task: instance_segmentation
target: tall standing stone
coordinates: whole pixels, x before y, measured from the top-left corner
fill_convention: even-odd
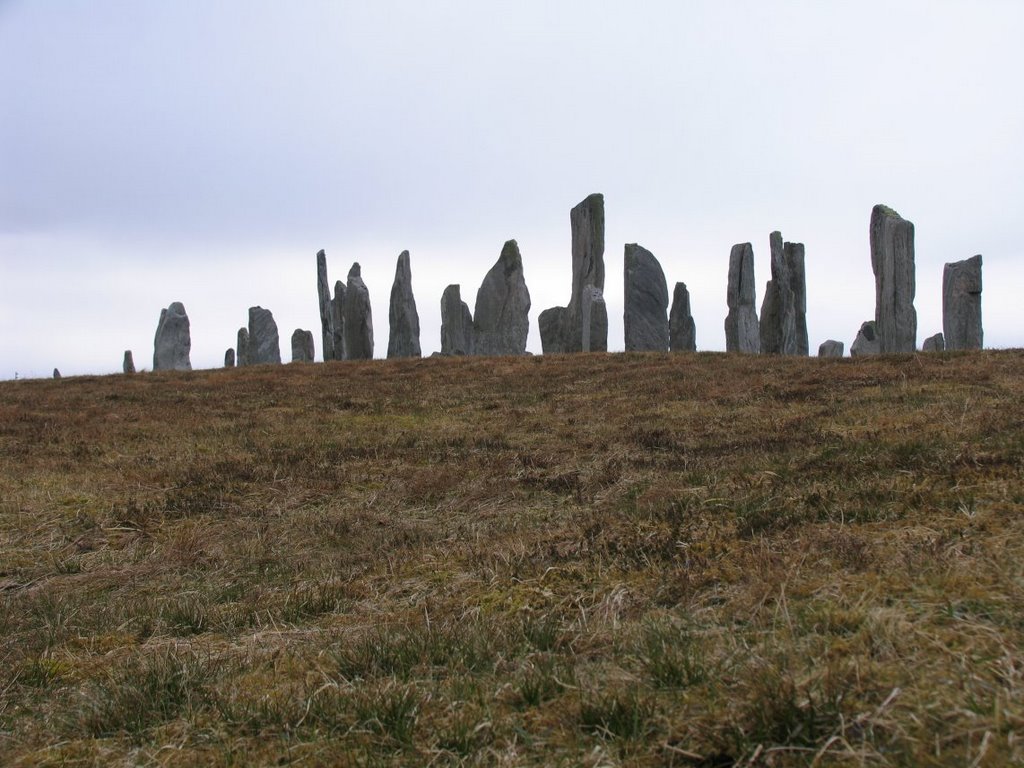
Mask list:
[[[872,211],[869,234],[872,266],[875,277],[876,293],[875,321],[881,354],[916,352],[917,318],[914,302],[916,287],[914,241],[914,225],[886,206],[876,205]]]
[[[666,279],[660,264],[651,252],[636,244],[626,244],[624,256],[624,334],[626,351],[669,351],[668,293]]]
[[[862,356],[877,355],[881,353],[881,348],[876,329],[876,325],[875,321],[865,321],[861,326],[855,339],[851,346],[851,356]]]
[[[270,310],[257,306],[249,308],[248,339],[249,364],[255,365],[264,364],[280,364],[281,360],[279,335],[277,325]]]
[[[346,359],[372,359],[374,346],[371,308],[368,290],[361,277],[361,266],[354,262],[348,274],[343,309]]]
[[[583,330],[582,311],[584,292],[589,287],[601,290],[603,295],[605,272],[603,256],[605,227],[604,200],[602,194],[592,194],[572,209],[570,215],[572,235],[572,264],[573,276],[572,291],[568,307],[550,308],[541,313],[538,321],[544,353],[580,352],[583,348]],[[590,346],[592,350],[607,349],[607,338],[595,338],[594,331],[600,332],[600,328],[590,328]]]
[[[335,282],[334,296],[330,304],[332,335],[333,333],[333,360],[348,360],[345,339],[345,312],[346,284],[341,280]]]
[[[154,342],[154,357],[153,370],[191,370],[190,355],[190,323],[184,307],[181,302],[174,302],[166,309],[162,309]]]
[[[322,332],[322,342],[323,358],[325,362],[335,359],[332,303],[327,269],[326,254],[322,249],[316,253],[317,263],[317,286]]]
[[[395,277],[391,292],[389,310],[389,337],[387,357],[421,357],[419,318],[411,283],[411,268],[409,251],[403,251],[398,258]]]
[[[492,356],[505,355],[520,355],[525,354],[529,328],[530,295],[525,282],[521,255],[516,240],[509,240],[504,245],[497,261],[488,272],[477,293],[473,320],[475,354]]]
[[[128,374],[134,374],[136,371],[133,359],[133,355],[131,350],[125,350],[123,361],[123,373]]]
[[[945,265],[943,275],[943,331],[947,350],[962,350],[981,349],[983,345],[983,335],[981,305],[982,281],[982,255],[977,255],[969,259]]]
[[[234,348],[229,348],[225,351],[224,360],[224,368],[231,368],[235,367],[236,361],[236,356]]]
[[[804,355],[809,354],[806,321],[806,288],[803,244],[783,242],[781,233],[777,231],[770,234],[771,260],[771,279],[767,284],[761,310],[759,334],[760,338],[760,353],[767,354]]]
[[[696,352],[695,331],[695,324],[691,311],[690,298],[686,284],[678,281],[675,285],[669,319],[669,347],[672,352]]]
[[[733,245],[730,255],[727,295],[729,311],[725,322],[726,346],[728,352],[758,353],[760,349],[759,325],[756,307],[756,291],[754,279],[754,259],[752,245],[748,243]]]
[[[461,300],[460,286],[456,283],[446,287],[442,295],[441,304],[441,355],[472,355],[475,351],[475,347],[473,335],[473,318],[467,304]]]
[[[252,364],[252,357],[250,351],[250,342],[248,329],[244,327],[239,329],[237,334],[236,353],[237,365],[240,367],[247,366]]]
[[[293,333],[291,338],[292,362],[313,362],[315,358],[315,351],[313,333],[309,330],[297,329]]]

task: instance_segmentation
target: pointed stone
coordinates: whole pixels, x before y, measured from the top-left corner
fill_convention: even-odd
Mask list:
[[[368,290],[361,277],[361,269],[359,263],[354,263],[348,274],[344,302],[344,332],[346,359],[372,359],[374,346],[371,308]]]
[[[229,348],[225,351],[224,360],[224,368],[231,368],[235,367],[236,360],[235,351],[233,348]]]
[[[58,368],[55,367],[53,370],[53,379],[60,379],[63,377],[62,376]]]
[[[292,362],[313,362],[315,358],[314,338],[312,332],[308,330],[296,329],[293,333],[291,338]]]
[[[251,365],[252,363],[250,351],[250,343],[248,329],[244,327],[238,330],[237,337],[236,350],[237,364],[239,367]]]
[[[174,302],[166,309],[162,310],[154,342],[154,357],[153,370],[191,370],[190,357],[190,323],[184,307],[180,302]]]
[[[922,352],[941,352],[945,350],[945,341],[943,333],[938,333],[925,339],[922,346]]]
[[[332,303],[329,283],[325,250],[321,250],[316,253],[317,263],[317,287],[322,331],[323,357],[325,362],[335,359]]]
[[[827,340],[819,346],[818,355],[819,358],[839,358],[843,357],[845,348],[843,342],[832,340]]]
[[[916,352],[917,318],[914,302],[916,287],[914,241],[914,225],[886,206],[876,205],[872,212],[869,231],[871,256],[876,288],[876,328],[881,354]]]
[[[624,338],[626,351],[669,351],[668,294],[666,279],[661,265],[650,251],[635,243],[625,245],[624,262]]]
[[[586,286],[583,291],[582,300],[581,322],[582,326],[582,352],[607,352],[607,344],[608,322],[607,309],[602,290],[591,286]]]
[[[334,289],[334,296],[330,305],[333,340],[333,360],[344,360],[348,359],[345,340],[345,312],[346,286],[343,281],[336,281]]]
[[[136,371],[133,359],[133,355],[131,350],[125,350],[123,361],[123,373],[128,374],[134,374]]]
[[[509,240],[504,245],[497,261],[488,272],[477,294],[474,312],[474,340],[475,354],[491,356],[508,355],[520,355],[525,354],[529,328],[530,295],[525,282],[521,255],[516,240]]]
[[[771,279],[767,284],[759,321],[760,353],[767,354],[807,355],[809,351],[806,324],[806,294],[803,244],[783,242],[781,233],[777,231],[770,234],[771,260]]]
[[[983,335],[981,305],[982,281],[982,255],[977,255],[969,259],[944,265],[943,278],[943,328],[947,350],[966,350],[981,349],[983,345]]]
[[[877,355],[881,353],[881,348],[879,339],[877,333],[875,321],[865,321],[861,326],[855,339],[851,347],[851,356],[862,356]]]
[[[442,295],[441,304],[441,355],[472,355],[475,351],[475,347],[473,335],[473,319],[467,304],[461,300],[460,286],[456,283],[446,287]]]
[[[257,306],[249,308],[248,339],[249,363],[253,365],[268,364],[281,364],[281,359],[279,334],[277,325],[270,310]]]
[[[727,292],[727,300],[729,312],[725,321],[726,345],[728,352],[758,353],[760,349],[760,340],[759,325],[756,307],[756,290],[754,280],[754,257],[751,243],[736,244],[731,250]]]
[[[419,320],[411,282],[411,268],[409,251],[403,251],[398,258],[395,277],[391,292],[389,310],[389,337],[387,357],[421,357]]]
[[[669,347],[672,352],[696,352],[695,333],[695,323],[691,313],[690,298],[686,284],[678,281],[675,285],[669,319]]]

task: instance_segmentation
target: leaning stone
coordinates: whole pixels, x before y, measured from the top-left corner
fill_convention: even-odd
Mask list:
[[[441,304],[441,355],[472,355],[475,351],[475,347],[473,335],[473,318],[467,304],[461,300],[461,293],[459,284],[453,284],[446,287],[442,295]]]
[[[398,258],[395,277],[391,292],[389,310],[389,337],[387,358],[421,357],[419,318],[411,283],[411,269],[409,251],[403,251]]]
[[[224,360],[224,368],[230,368],[235,367],[236,360],[235,351],[233,348],[229,348],[225,351]]]
[[[869,234],[872,266],[875,277],[876,293],[876,328],[881,352],[885,354],[916,352],[917,317],[914,302],[916,287],[914,243],[914,225],[886,206],[876,205],[872,211]]]
[[[767,354],[808,355],[808,342],[806,324],[806,295],[803,244],[783,242],[781,233],[776,231],[770,234],[771,262],[771,279],[767,284],[759,321],[760,353]]]
[[[832,340],[827,340],[819,346],[818,355],[819,358],[839,358],[843,357],[845,348],[843,342]]]
[[[239,367],[251,365],[252,361],[250,350],[250,342],[248,329],[244,327],[238,330],[236,347],[237,349],[237,364]]]
[[[754,280],[754,259],[752,245],[748,243],[734,245],[731,251],[727,292],[727,301],[729,310],[725,323],[726,343],[727,351],[757,354],[760,350],[760,340],[759,325],[756,307],[756,292]]]
[[[691,312],[690,297],[685,283],[676,282],[673,294],[673,299],[669,316],[669,350],[676,352],[696,352],[695,333],[695,323]]]
[[[349,272],[343,307],[344,317],[345,350],[347,359],[372,359],[374,344],[371,308],[368,290],[361,277],[361,266],[355,262]]]
[[[668,294],[666,279],[660,264],[651,252],[636,244],[626,244],[624,256],[624,338],[626,351],[669,351]]]
[[[335,359],[333,322],[330,287],[328,275],[325,250],[321,250],[316,253],[317,263],[317,287],[322,331],[323,357],[325,362]]]
[[[862,324],[854,341],[851,347],[851,356],[860,356],[877,355],[881,353],[881,348],[876,329],[876,325],[874,321],[867,321]]]
[[[525,353],[529,329],[530,295],[525,282],[522,260],[516,240],[509,240],[504,245],[497,261],[487,273],[476,296],[473,331],[475,354],[488,356],[521,355]]]
[[[134,374],[136,371],[133,359],[133,355],[131,350],[125,350],[123,360],[123,373],[128,374]]]
[[[281,364],[280,344],[278,328],[270,310],[256,306],[249,308],[248,340],[249,354],[249,363],[253,365],[266,364]]]
[[[179,302],[174,302],[166,309],[162,310],[154,342],[154,359],[153,370],[191,370],[190,357],[190,324],[184,306]]]
[[[300,329],[296,329],[293,333],[291,338],[292,362],[313,362],[315,358],[314,338],[311,331]]]
[[[925,339],[922,346],[922,352],[941,352],[945,350],[945,341],[943,333],[938,333]]]
[[[969,259],[944,265],[943,278],[943,328],[947,349],[952,350],[964,350],[981,349],[983,345],[983,335],[981,305],[982,281],[982,255],[977,255]]]

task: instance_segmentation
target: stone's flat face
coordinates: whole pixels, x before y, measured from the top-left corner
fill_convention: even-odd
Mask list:
[[[453,284],[446,287],[442,295],[441,304],[441,355],[473,355],[475,351],[473,319],[467,304],[461,298],[461,292],[459,284]]]
[[[280,364],[281,360],[279,335],[277,325],[270,310],[257,306],[249,308],[248,339],[249,364],[255,365],[264,364]]]
[[[845,348],[843,342],[832,340],[827,340],[819,346],[818,357],[823,358],[839,358],[843,357]]]
[[[371,308],[368,290],[361,277],[361,269],[359,263],[354,263],[348,274],[343,310],[344,316],[344,334],[346,359],[372,359],[374,346]]]
[[[516,240],[509,240],[504,245],[497,261],[488,272],[477,293],[474,311],[474,332],[475,354],[488,356],[519,355],[525,354],[529,328],[530,295],[525,282],[522,260]]]
[[[877,355],[881,353],[881,348],[874,321],[866,321],[861,326],[850,350],[851,356],[856,356]]]
[[[250,351],[250,343],[248,329],[244,327],[239,329],[237,334],[236,351],[237,364],[239,367],[251,365],[252,363]]]
[[[125,350],[123,361],[123,373],[128,374],[136,373],[136,371],[133,359],[133,355],[131,350]]]
[[[726,345],[727,351],[757,354],[760,350],[760,333],[756,305],[756,292],[754,280],[754,259],[752,245],[748,243],[734,245],[731,251],[727,292],[729,312],[725,321]]]
[[[316,255],[317,263],[317,287],[321,322],[323,351],[324,362],[335,359],[334,341],[333,314],[331,304],[331,296],[325,251],[321,249]]]
[[[626,351],[669,351],[668,294],[666,279],[660,264],[651,252],[636,244],[626,244],[624,255],[624,330]]]
[[[553,307],[542,311],[538,318],[538,327],[541,337],[543,354],[560,354],[568,351],[564,335],[565,328],[569,311],[567,307]],[[582,350],[582,328],[581,330],[581,352]]]
[[[676,352],[696,352],[695,323],[691,313],[690,298],[686,284],[678,281],[674,287],[672,304],[669,316],[669,350]]]
[[[582,352],[607,352],[607,344],[608,322],[607,309],[602,290],[589,285],[583,292],[581,312],[582,334]]]
[[[330,305],[332,331],[333,335],[333,360],[343,360],[348,359],[345,340],[345,312],[346,284],[341,281],[336,281],[334,288],[334,296]]]
[[[983,335],[981,301],[982,287],[982,255],[977,255],[969,259],[945,265],[943,275],[943,329],[947,350],[966,350],[981,349],[983,345]]]
[[[162,310],[154,342],[154,357],[153,370],[191,370],[190,355],[190,323],[184,307],[181,302],[174,302],[166,309]]]
[[[408,251],[403,251],[398,258],[395,277],[391,292],[389,310],[389,338],[387,356],[389,358],[421,356],[419,319],[412,287],[410,256]]]
[[[943,333],[937,333],[925,339],[922,346],[922,352],[941,352],[945,350],[945,341]]]
[[[224,368],[230,368],[235,367],[236,360],[235,351],[233,348],[229,348],[225,351],[224,360]]]
[[[809,351],[806,324],[806,294],[803,244],[783,242],[781,233],[777,231],[770,234],[771,262],[771,279],[767,284],[761,310],[759,330],[760,352],[766,354],[806,355]]]
[[[875,322],[880,348],[882,354],[916,352],[917,318],[914,303],[916,287],[914,241],[914,225],[886,206],[876,205],[872,212],[869,231],[872,267],[875,276],[876,300]]]
[[[312,332],[308,330],[296,329],[293,333],[291,337],[292,362],[313,362],[315,358],[314,338]]]

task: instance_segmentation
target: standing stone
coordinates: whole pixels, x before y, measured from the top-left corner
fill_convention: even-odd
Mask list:
[[[62,376],[58,368],[55,367],[53,370],[53,379],[60,379],[63,377]]]
[[[664,273],[659,263],[652,253],[637,244],[626,244],[624,256],[624,331],[626,351],[669,351],[668,297],[667,285]]]
[[[460,287],[457,283],[446,287],[442,295],[441,304],[441,355],[472,355],[475,351],[475,347],[473,335],[473,318],[467,304],[461,300]]]
[[[331,322],[333,337],[333,360],[348,360],[345,341],[345,312],[346,284],[341,281],[336,281],[334,291],[334,297],[330,304]]]
[[[521,355],[525,353],[529,328],[530,295],[525,282],[521,255],[516,240],[509,240],[504,245],[497,261],[488,272],[477,293],[473,321],[475,354],[491,356],[506,355]]]
[[[361,277],[361,266],[355,262],[349,271],[347,286],[344,292],[344,332],[346,359],[372,359],[374,346],[371,308],[368,290]]]
[[[250,342],[248,329],[243,327],[238,330],[236,346],[237,348],[237,364],[239,367],[252,365],[252,357],[250,351]]]
[[[881,348],[874,321],[865,321],[861,326],[855,339],[851,347],[851,356],[860,356],[877,355],[881,353]]]
[[[589,286],[604,291],[604,233],[605,227],[604,200],[602,194],[592,194],[572,209],[570,215],[572,235],[572,262],[573,278],[571,298],[568,306],[548,309],[541,313],[538,321],[544,353],[580,352],[583,348],[583,329],[582,310],[584,291]],[[601,328],[591,328],[590,346],[592,350],[607,349],[607,338],[596,338],[593,332]]]
[[[419,320],[411,283],[411,269],[409,251],[403,251],[398,258],[395,277],[391,291],[389,311],[389,337],[387,358],[406,357],[421,357]]]
[[[320,315],[322,328],[323,358],[325,362],[336,359],[334,345],[333,315],[331,303],[330,283],[329,285],[325,250],[321,250],[316,253],[317,265],[317,285]]]
[[[695,323],[691,313],[690,298],[686,284],[678,281],[675,285],[669,319],[669,347],[672,352],[696,352],[695,333]]]
[[[880,348],[882,354],[916,352],[917,315],[913,304],[916,290],[914,242],[914,225],[886,206],[876,205],[872,211],[869,234],[872,266],[875,277],[876,293],[875,321]]]
[[[819,358],[839,358],[843,357],[845,348],[843,342],[832,340],[827,340],[819,346],[818,355]]]
[[[586,286],[583,291],[581,316],[582,352],[607,352],[607,345],[608,323],[607,309],[602,290],[591,286]]]
[[[922,346],[922,352],[941,352],[945,350],[945,341],[943,333],[938,333],[925,339]]]
[[[131,350],[125,350],[123,361],[123,372],[126,374],[134,374],[136,371],[133,359],[133,355]]]
[[[296,329],[293,333],[291,338],[292,362],[313,362],[315,358],[314,338],[311,331],[300,329]]]
[[[231,368],[235,367],[236,360],[235,351],[233,348],[229,348],[225,351],[224,360],[224,368]]]
[[[756,290],[754,280],[754,259],[752,245],[748,243],[733,245],[730,256],[727,295],[729,312],[725,321],[726,345],[727,351],[757,354],[760,349],[759,325],[756,307]]]
[[[270,310],[257,306],[249,308],[248,341],[249,364],[253,365],[266,364],[281,364],[279,333],[276,323]]]
[[[804,355],[809,354],[806,321],[806,292],[803,244],[783,242],[781,233],[777,231],[770,234],[771,260],[771,279],[767,284],[760,317],[760,353],[767,354]]]
[[[977,255],[969,259],[944,265],[943,278],[943,329],[947,350],[964,350],[981,349],[983,345],[983,335],[981,305],[982,281],[982,255]]]
[[[153,370],[191,370],[190,357],[190,324],[184,306],[179,302],[174,302],[166,309],[162,310],[154,342],[154,357]]]

